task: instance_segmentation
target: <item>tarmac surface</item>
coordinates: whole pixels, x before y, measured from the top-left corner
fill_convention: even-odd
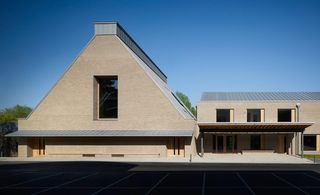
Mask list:
[[[261,164],[233,164],[167,163],[127,163],[105,162],[95,162],[89,161],[87,162],[0,162],[0,194],[127,194],[212,194],[288,194],[292,195],[297,194],[320,194],[320,165],[287,165],[283,164],[279,165]]]

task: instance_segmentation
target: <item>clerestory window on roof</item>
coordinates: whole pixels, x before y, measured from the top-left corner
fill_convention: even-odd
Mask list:
[[[96,76],[95,79],[97,85],[96,88],[96,93],[97,100],[96,105],[98,118],[101,119],[107,119],[118,118],[118,77],[116,76]]]

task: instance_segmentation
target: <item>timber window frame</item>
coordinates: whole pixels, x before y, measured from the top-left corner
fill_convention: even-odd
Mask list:
[[[94,76],[94,119],[99,120],[114,120],[118,119],[118,111],[119,107],[118,102],[118,76],[116,75],[103,75],[101,76]]]
[[[295,122],[296,120],[296,110],[292,108],[280,108],[282,109],[278,109],[277,114],[277,118],[278,122]]]
[[[216,109],[216,122],[234,122],[234,109]]]
[[[263,122],[264,120],[264,110],[262,109],[247,109],[247,122]]]

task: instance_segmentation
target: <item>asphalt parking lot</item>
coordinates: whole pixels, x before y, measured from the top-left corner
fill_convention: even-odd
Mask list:
[[[317,166],[295,166],[291,167],[270,165],[260,166],[257,165],[255,170],[251,169],[256,165],[244,165],[240,166],[232,165],[201,165],[193,166],[181,164],[177,165],[151,164],[140,165],[134,164],[102,162],[42,162],[34,163],[6,163],[0,164],[0,194],[127,194],[225,194],[302,194],[320,194],[320,174],[316,171],[320,168]]]

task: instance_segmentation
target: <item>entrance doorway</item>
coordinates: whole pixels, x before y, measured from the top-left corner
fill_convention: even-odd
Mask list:
[[[29,143],[32,149],[32,156],[41,156],[45,155],[45,139],[43,138],[34,138],[29,140],[30,143]]]
[[[261,136],[259,135],[251,135],[250,144],[250,149],[253,150],[260,150],[261,148]]]
[[[224,145],[224,141],[223,136],[217,136],[217,152],[223,152]]]
[[[234,152],[236,149],[237,144],[236,142],[237,138],[236,140],[236,135],[232,135],[230,136],[226,136],[226,152]]]
[[[185,155],[185,151],[184,149],[185,145],[184,138],[174,137],[173,138],[169,138],[167,144],[167,155],[170,156],[179,156],[184,157]]]
[[[232,153],[230,152],[235,152],[237,148],[237,136],[235,135],[213,135],[212,145],[213,151],[211,152],[216,153],[220,153],[227,152]]]

